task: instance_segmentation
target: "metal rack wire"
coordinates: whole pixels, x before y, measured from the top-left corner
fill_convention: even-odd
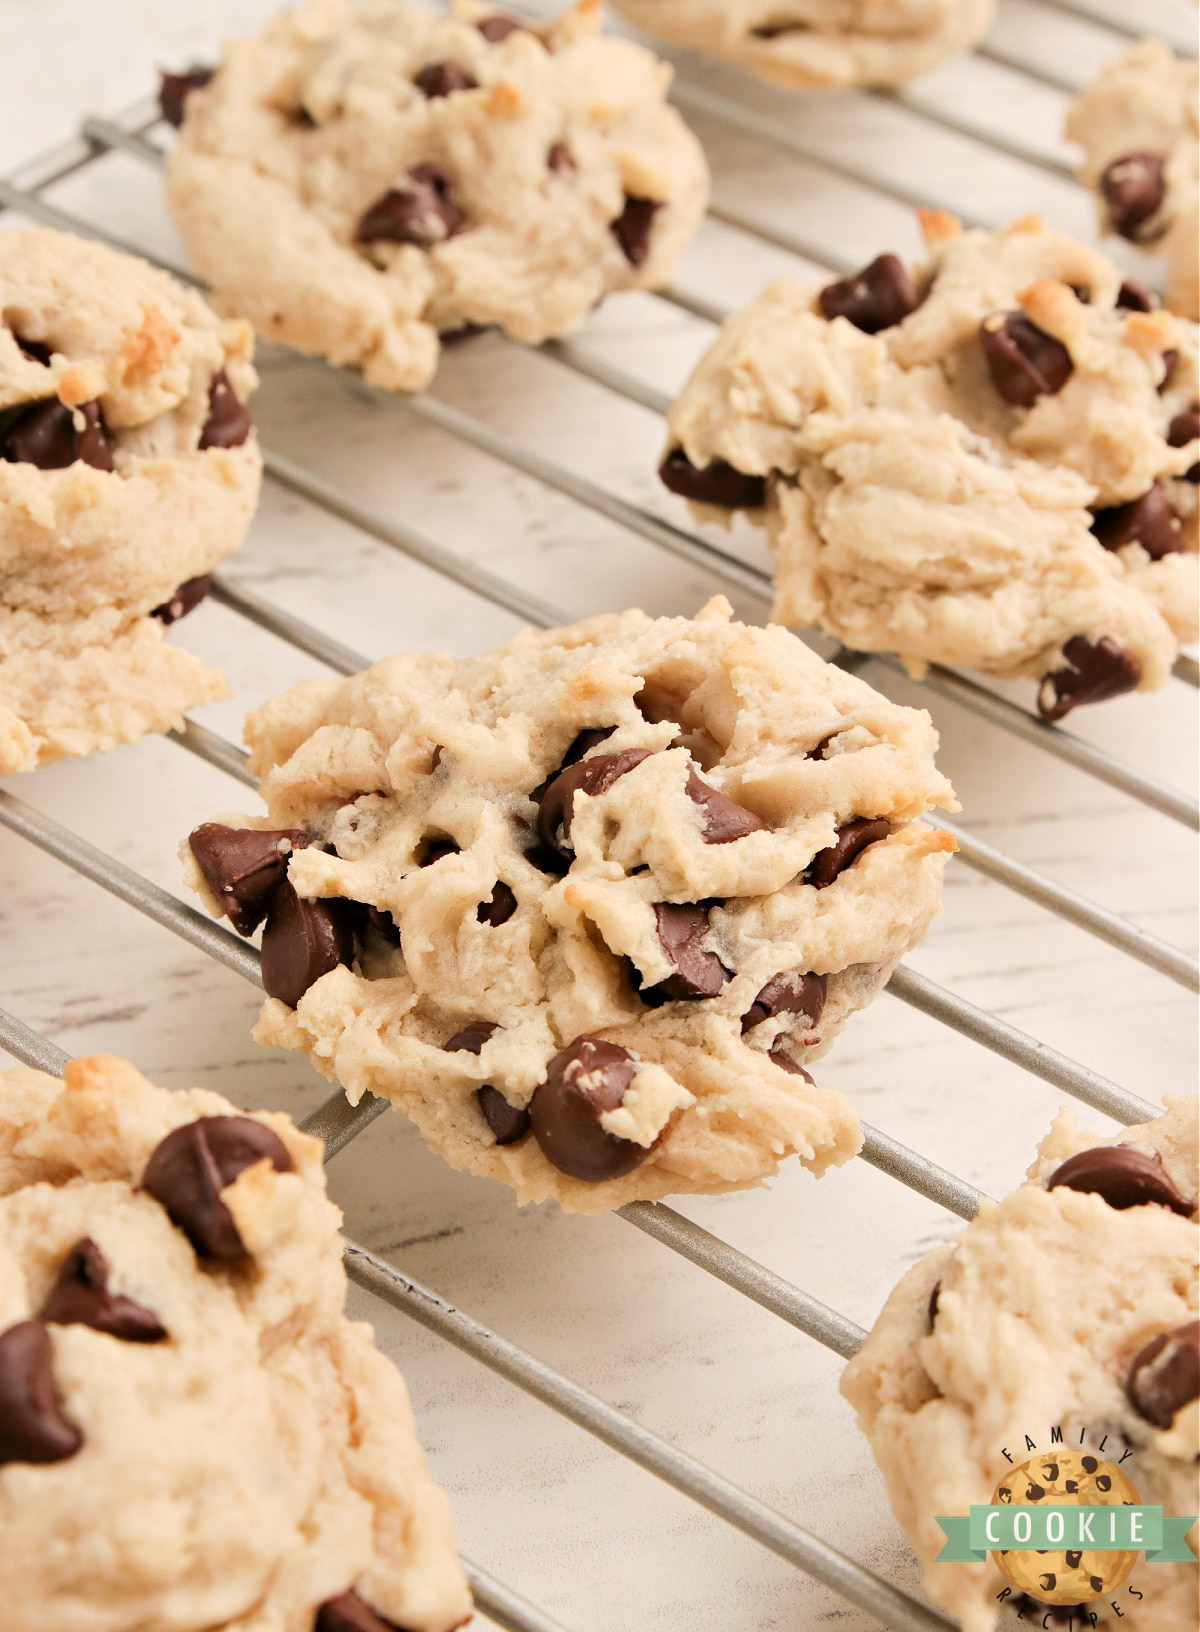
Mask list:
[[[351,1279],[898,1632],[930,1632],[951,1622],[461,1312],[368,1250],[348,1241],[345,1266]],[[453,438],[603,516],[763,604],[770,602],[769,577],[698,534],[672,524],[433,397],[406,399],[409,412]],[[253,946],[10,793],[0,791],[0,823],[254,984],[262,984]],[[625,1220],[844,1358],[856,1352],[865,1334],[855,1323],[665,1205],[635,1202],[619,1210]],[[1154,1116],[1157,1107],[902,965],[888,984],[892,995],[1126,1125]],[[539,628],[569,621],[560,611],[267,448],[263,450],[267,477],[321,509]],[[1200,811],[1186,796],[999,696],[974,679],[935,667],[924,682],[925,689],[1192,829],[1200,827]],[[1200,965],[1187,954],[948,823],[968,865],[1191,990],[1200,989]],[[41,196],[47,188],[115,149],[156,165],[163,154],[147,137],[157,117],[148,103],[115,120],[88,119],[78,138],[0,181],[0,207],[146,256],[146,251],[57,208]],[[778,121],[680,78],[674,97],[684,111],[717,120],[902,203],[936,203],[937,199],[830,153]],[[973,1217],[983,1197],[973,1186],[877,1129],[865,1126],[861,1158],[964,1220]],[[327,634],[219,574],[212,595],[232,611],[342,674],[357,672],[367,660]],[[555,362],[658,414],[669,405],[664,395],[571,342],[550,342],[540,349]],[[512,1632],[563,1632],[559,1625],[476,1565],[464,1560],[480,1608]],[[1020,137],[1000,142],[976,125],[927,106],[916,90],[887,94],[911,112],[1063,177],[1070,172],[1062,160]],[[382,1114],[387,1104],[370,1096],[353,1108],[339,1090],[303,1124],[325,1142],[328,1161]],[[179,745],[248,787],[256,786],[240,749],[211,730],[191,721],[173,737]],[[852,266],[798,236],[728,207],[713,208],[715,218],[837,272]],[[68,1056],[13,1015],[0,1011],[0,1045],[30,1065],[59,1073]],[[1120,0],[1043,0],[1132,36],[1139,30],[1120,13]],[[708,322],[726,313],[698,293],[675,287],[661,297]],[[1066,79],[984,47],[979,54],[1062,87]],[[832,658],[850,668],[899,669],[888,659],[836,650]],[[1186,657],[1175,666],[1179,682],[1197,685],[1196,662]]]

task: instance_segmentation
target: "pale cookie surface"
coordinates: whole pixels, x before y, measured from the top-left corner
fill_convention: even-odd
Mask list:
[[[951,835],[915,820],[932,805],[958,808],[933,759],[937,736],[925,712],[895,706],[782,631],[737,625],[721,599],[692,620],[613,614],[553,632],[523,635],[488,656],[456,662],[440,654],[392,658],[347,681],[309,681],[251,714],[246,735],[270,816],[255,823],[291,852],[283,898],[272,895],[263,942],[267,1000],[255,1036],[303,1051],[356,1100],[368,1089],[392,1100],[451,1164],[510,1183],[522,1201],[555,1198],[570,1210],[593,1211],[685,1191],[718,1192],[760,1183],[791,1153],[819,1172],[859,1148],[858,1118],[842,1095],[814,1087],[801,1068],[824,1055],[849,1015],[866,1004],[936,914]],[[199,829],[184,852],[191,884],[247,933],[259,920],[286,865],[273,850],[258,861],[213,829]],[[324,915],[300,925],[291,887]],[[595,1098],[571,1097],[578,1075]],[[576,1058],[581,1038],[601,1051]]]
[[[491,324],[534,344],[573,327],[611,290],[663,285],[706,208],[707,170],[699,144],[665,99],[671,70],[632,42],[599,37],[600,5],[589,0],[536,33],[480,6],[464,5],[449,17],[393,0],[310,0],[275,20],[260,38],[233,41],[212,84],[187,97],[184,131],[168,162],[167,199],[197,269],[213,286],[220,307],[250,319],[261,334],[361,369],[368,382],[391,390],[420,390],[436,369],[439,332]]]
[[[923,211],[930,261],[911,274],[894,256],[881,257],[857,276],[818,289],[780,280],[725,326],[672,407],[663,480],[710,519],[746,507],[768,528],[777,566],[774,617],[794,627],[817,623],[856,649],[897,651],[916,674],[930,661],[970,665],[997,675],[1043,677],[1042,710],[1055,719],[1079,703],[1164,684],[1180,644],[1196,630],[1197,326],[1158,309],[1101,254],[1029,217],[1004,232],[962,231],[951,217]]]
[[[1195,320],[1200,314],[1200,180],[1198,176],[1198,100],[1200,80],[1197,58],[1177,58],[1164,42],[1149,38],[1138,43],[1124,58],[1110,65],[1070,104],[1065,135],[1082,146],[1086,155],[1079,179],[1097,190],[1102,227],[1165,259],[1169,276],[1168,303],[1172,309]]]
[[[1029,1458],[1046,1453],[1046,1479],[1054,1486],[1054,1451],[1081,1453],[1087,1475],[1110,1460],[1147,1503],[1175,1515],[1195,1514],[1197,1448],[1196,1101],[1178,1097],[1160,1118],[1105,1139],[1080,1130],[1071,1111],[1060,1112],[1024,1184],[998,1205],[988,1200],[954,1246],[932,1253],[913,1268],[894,1291],[859,1354],[848,1364],[841,1383],[885,1477],[893,1510],[920,1556],[927,1591],[970,1632],[990,1632],[1000,1619],[1005,1581],[992,1558],[978,1564],[934,1563],[946,1538],[935,1518],[992,1502],[997,1485]],[[1045,1555],[1029,1596],[1042,1605],[1081,1600],[1096,1624],[1136,1632],[1194,1632],[1197,1567],[1140,1560],[1119,1592],[1096,1597],[1092,1583],[1074,1580],[1081,1562],[1094,1571],[1114,1554]],[[1059,1624],[1031,1607],[1024,1616],[1030,1625]]]
[[[468,1617],[471,1602],[456,1557],[449,1502],[428,1476],[403,1381],[374,1345],[370,1326],[346,1320],[338,1209],[326,1199],[321,1146],[280,1114],[243,1115],[213,1092],[159,1090],[122,1060],[100,1056],[70,1062],[62,1080],[28,1069],[0,1075],[0,1531],[0,1584],[5,1632],[139,1632],[151,1626],[181,1632],[447,1631]],[[352,1592],[361,1620],[318,1613]]]
[[[973,45],[987,30],[994,11],[993,0],[614,0],[615,9],[646,32],[746,68],[767,80],[790,87],[838,89],[856,85],[897,85],[906,83]]]
[[[47,229],[0,232],[0,772],[21,771],[60,757],[105,750],[181,723],[185,709],[227,694],[223,677],[165,639],[165,627],[201,597],[206,575],[242,543],[257,501],[262,465],[244,401],[255,385],[250,327],[217,318],[200,297],[144,261]]]

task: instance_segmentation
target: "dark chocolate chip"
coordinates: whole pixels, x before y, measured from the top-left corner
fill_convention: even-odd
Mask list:
[[[1070,354],[1062,343],[1036,327],[1023,312],[1010,312],[1002,317],[996,316],[985,319],[979,328],[980,339],[990,376],[998,393],[1006,402],[1019,407],[1032,407],[1038,396],[1060,392],[1074,369]]]
[[[1031,1483],[1028,1487],[1025,1493],[1025,1498],[1026,1502],[1035,1502],[1039,1501],[1044,1497],[1046,1493],[1043,1487]]]
[[[1144,229],[1162,206],[1165,189],[1163,156],[1156,153],[1136,152],[1121,156],[1108,165],[1099,179],[1099,189],[1107,207],[1113,230],[1130,241],[1145,242],[1160,234],[1152,228],[1148,234]]]
[[[225,370],[221,369],[215,373],[210,383],[208,416],[203,427],[198,445],[200,450],[212,448],[230,449],[244,444],[253,430],[252,421],[247,409],[237,396]]]
[[[567,766],[556,775],[546,788],[539,802],[538,830],[543,844],[562,855],[567,856],[573,815],[573,801],[577,791],[591,798],[603,794],[621,777],[652,755],[652,750],[633,748],[614,754],[596,755]]]
[[[374,928],[388,944],[398,948],[401,944],[401,936],[399,928],[390,912],[368,904],[365,908],[365,916],[368,924]]]
[[[1055,1589],[1057,1582],[1057,1576],[1053,1573],[1047,1573],[1039,1576],[1039,1584],[1043,1590],[1050,1591]]]
[[[286,878],[289,854],[310,844],[310,836],[303,830],[234,829],[215,823],[204,823],[189,835],[189,846],[209,886],[222,905],[233,927],[242,935],[250,935],[265,916],[269,896]]]
[[[815,1086],[814,1080],[808,1071],[789,1055],[779,1042],[769,1051],[768,1058],[777,1066],[790,1074],[797,1074],[802,1076],[810,1085]]]
[[[728,509],[751,509],[760,507],[765,503],[766,477],[745,474],[723,459],[716,458],[701,468],[692,465],[682,447],[676,447],[667,454],[659,468],[659,478],[671,492],[694,501]]]
[[[743,1034],[762,1021],[782,1012],[801,1014],[806,1017],[810,1027],[816,1025],[823,1011],[826,999],[827,977],[819,974],[792,971],[772,977],[760,990],[750,1008],[742,1017],[741,1028]]]
[[[181,584],[168,601],[153,609],[150,615],[169,625],[185,616],[205,599],[211,587],[211,575],[203,574],[190,579]]]
[[[1078,1568],[1081,1562],[1082,1556],[1082,1551],[1078,1550],[1068,1550],[1065,1554],[1066,1565],[1069,1570],[1074,1570]]]
[[[1068,1187],[1077,1191],[1099,1194],[1113,1209],[1120,1210],[1151,1204],[1163,1206],[1184,1217],[1190,1217],[1196,1205],[1182,1196],[1163,1167],[1161,1157],[1156,1151],[1151,1156],[1128,1145],[1092,1147],[1064,1161],[1048,1178],[1046,1188]]]
[[[805,881],[819,889],[829,885],[856,860],[860,853],[871,844],[887,837],[892,831],[892,824],[884,818],[857,818],[837,827],[835,844],[817,852],[805,875]]]
[[[1183,549],[1182,522],[1172,508],[1165,483],[1157,482],[1137,499],[1118,506],[1101,509],[1094,513],[1091,531],[1105,550],[1116,551],[1131,543],[1139,543],[1152,559],[1157,560]]]
[[[142,1179],[142,1188],[161,1204],[174,1224],[184,1232],[201,1258],[233,1263],[247,1254],[229,1210],[221,1199],[219,1192],[233,1182],[243,1170],[266,1158],[278,1173],[294,1171],[293,1160],[279,1136],[265,1124],[246,1116],[225,1115],[204,1117],[178,1127],[165,1137],[151,1154]]]
[[[128,1296],[110,1293],[107,1286],[108,1267],[100,1247],[90,1237],[84,1237],[71,1248],[56,1280],[39,1313],[40,1320],[52,1324],[81,1324],[124,1341],[154,1343],[166,1339],[167,1333],[153,1310]]]
[[[411,168],[403,184],[388,191],[367,210],[360,221],[357,235],[360,242],[391,241],[429,247],[464,231],[466,220],[452,198],[453,177],[445,168],[433,162],[423,162]]]
[[[478,83],[461,65],[449,60],[429,64],[414,76],[414,83],[427,99],[446,97],[456,92],[477,88]]]
[[[634,267],[642,267],[649,255],[654,216],[662,206],[661,201],[627,194],[620,216],[610,223],[610,228],[627,260]]]
[[[261,970],[264,992],[294,1009],[310,986],[339,965],[350,965],[353,958],[352,905],[340,899],[301,899],[290,882],[285,880],[270,896],[261,945]]]
[[[1160,1429],[1170,1429],[1177,1411],[1200,1396],[1200,1321],[1193,1321],[1170,1330],[1161,1332],[1141,1349],[1132,1362],[1125,1386],[1125,1392],[1131,1403],[1142,1417]]]
[[[556,174],[565,174],[573,172],[576,167],[569,148],[566,143],[560,141],[552,144],[547,154],[547,166],[550,171]]]
[[[1098,1461],[1094,1456],[1086,1455],[1081,1459],[1083,1470],[1090,1475],[1095,1474],[1099,1465]]]
[[[419,866],[423,868],[434,865],[447,856],[460,853],[460,846],[451,838],[444,836],[427,838],[419,851]]]
[[[451,1036],[442,1046],[445,1052],[466,1051],[478,1056],[481,1052],[483,1046],[500,1027],[497,1023],[484,1020],[471,1022],[465,1027]]]
[[[79,460],[106,473],[114,469],[112,453],[101,418],[98,402],[84,403],[74,411],[55,398],[32,404],[7,424],[0,447],[0,458],[10,462],[31,464],[43,470],[65,469]],[[81,416],[84,422],[82,431],[77,428],[75,415]]]
[[[517,910],[517,899],[511,888],[502,881],[497,881],[493,888],[491,900],[480,904],[477,910],[478,921],[494,927],[499,927],[508,921]]]
[[[1105,635],[1094,644],[1082,636],[1074,636],[1063,648],[1068,666],[1045,675],[1039,685],[1038,706],[1042,717],[1050,721],[1060,721],[1077,706],[1103,701],[1136,689],[1141,680],[1141,668],[1137,659]]]
[[[49,367],[53,354],[53,349],[51,345],[38,341],[26,339],[18,335],[14,335],[21,353],[28,359],[36,362],[45,367]]]
[[[830,283],[821,290],[818,300],[820,311],[828,320],[841,316],[866,334],[873,334],[896,325],[919,306],[920,301],[912,276],[899,258],[891,253],[880,255],[862,270],[844,279]]]
[[[1168,445],[1174,448],[1185,446],[1200,437],[1200,405],[1195,405],[1174,416],[1170,423],[1167,437]]]
[[[215,69],[201,65],[195,65],[179,74],[160,70],[159,106],[163,119],[176,128],[180,128],[184,122],[186,98],[194,91],[205,87],[213,80]]]
[[[618,1108],[640,1065],[633,1055],[618,1045],[585,1034],[578,1037],[549,1061],[546,1080],[537,1088],[530,1106],[533,1132],[544,1155],[557,1169],[583,1182],[596,1183],[621,1177],[636,1169],[650,1154],[650,1148],[611,1135],[600,1124],[600,1115]]]
[[[350,1591],[327,1601],[319,1607],[313,1632],[404,1632],[403,1628],[381,1617],[366,1605],[355,1592]]]
[[[1153,293],[1141,284],[1133,280],[1124,280],[1121,285],[1115,302],[1116,308],[1147,313],[1151,312],[1157,308],[1158,302]]]
[[[941,1282],[940,1280],[934,1284],[928,1300],[926,1325],[928,1333],[932,1333],[938,1312],[940,1298]]]
[[[529,1132],[531,1127],[531,1116],[528,1107],[512,1107],[500,1091],[490,1084],[486,1084],[477,1089],[477,1099],[483,1116],[494,1136],[496,1145],[505,1146],[521,1141]]]
[[[489,43],[496,44],[500,43],[516,32],[529,31],[528,26],[517,19],[501,13],[494,13],[477,20],[474,25],[478,31]]]
[[[674,973],[654,986],[641,990],[642,1000],[654,1008],[666,1002],[709,998],[717,996],[731,975],[718,956],[704,947],[703,942],[709,930],[708,908],[700,904],[676,904],[660,903],[655,905],[658,940],[664,954],[674,966]]]
[[[1096,1476],[1095,1482],[1098,1489],[1103,1492],[1108,1492],[1111,1488],[1112,1481],[1110,1476],[1101,1474]]]
[[[1059,1467],[1057,1463],[1049,1463],[1043,1465],[1043,1477],[1047,1484],[1052,1484],[1056,1482],[1059,1476]]]
[[[83,1442],[82,1434],[63,1414],[53,1377],[53,1347],[47,1327],[41,1320],[23,1320],[0,1333],[0,1464],[15,1462],[46,1464],[68,1459],[79,1450]]]
[[[708,844],[721,844],[735,841],[755,832],[767,830],[766,824],[756,815],[702,779],[693,768],[689,768],[685,791],[688,798],[700,809],[703,819],[702,840]]]

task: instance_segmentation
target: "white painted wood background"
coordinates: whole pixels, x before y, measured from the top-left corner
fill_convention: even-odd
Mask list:
[[[330,1167],[350,1233],[478,1317],[829,1541],[914,1591],[915,1565],[837,1385],[837,1359],[618,1220],[568,1218],[549,1206],[519,1211],[501,1186],[450,1172],[401,1119],[387,1115]],[[454,1499],[463,1549],[578,1632],[737,1632],[875,1623],[422,1330],[355,1297],[408,1377],[429,1458]],[[0,830],[0,1002],[72,1052],[117,1051],[163,1084],[212,1086],[241,1103],[307,1113],[328,1090],[302,1061],[250,1042],[256,993],[238,978],[8,833]],[[381,406],[317,363],[272,353],[253,407],[265,442],[576,615],[638,603],[652,613],[690,612],[718,585],[643,541],[414,421],[401,402]],[[1194,1004],[1179,987],[956,864],[948,872],[945,914],[911,965],[1149,1098],[1195,1084]],[[943,752],[972,832],[1166,938],[1195,947],[1195,843],[1186,829],[934,699]],[[996,1195],[1016,1184],[1062,1095],[885,995],[854,1022],[820,1073],[878,1126]],[[0,172],[66,137],[84,113],[112,111],[148,92],[154,68],[210,57],[224,32],[252,28],[274,8],[270,0],[0,0]],[[372,657],[406,649],[481,650],[515,632],[513,619],[269,484],[248,544],[228,572]],[[956,1220],[859,1161],[818,1183],[792,1164],[769,1190],[683,1205],[681,1210],[865,1325],[913,1259],[954,1232]],[[686,513],[655,481],[660,421],[549,361],[488,335],[448,354],[434,393],[684,526]],[[739,95],[950,203],[997,222],[1036,207],[1061,226],[1092,236],[1091,203],[1078,189],[866,96],[788,97],[691,63],[688,76]],[[11,790],[172,890],[179,890],[176,845],[189,828],[218,808],[249,808],[247,793],[167,741],[149,740],[111,756],[9,780]],[[908,209],[716,125],[700,123],[716,176],[715,195],[857,258],[918,247]],[[1163,692],[1082,712],[1068,727],[1186,790],[1195,787],[1196,692],[1175,681]],[[678,386],[712,330],[650,296],[615,297],[583,329],[581,343],[664,390]],[[174,636],[228,672],[237,698],[198,717],[236,739],[244,709],[315,670],[313,663],[210,603]],[[1064,96],[974,58],[938,71],[922,87],[929,101],[1056,147]],[[180,254],[150,171],[112,156],[49,196],[159,253]],[[812,267],[710,221],[686,256],[679,282],[729,306],[744,302],[773,274]],[[1003,0],[996,38],[1038,51],[1061,71],[1084,76],[1125,47],[1121,36],[1030,0]],[[1189,0],[1157,0],[1153,13],[1186,25]],[[930,702],[920,689],[882,677],[898,700]],[[760,541],[739,535],[739,546],[761,561]]]

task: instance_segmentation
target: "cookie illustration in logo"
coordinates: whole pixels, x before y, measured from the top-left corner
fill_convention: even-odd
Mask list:
[[[1138,1505],[1139,1492],[1114,1463],[1085,1452],[1057,1451],[1026,1461],[1009,1472],[997,1486],[992,1498],[993,1506],[1013,1504],[1092,1507]],[[1029,1550],[991,1552],[992,1561],[1013,1585],[1044,1605],[1078,1605],[1114,1591],[1126,1581],[1139,1557],[1138,1551],[1043,1551]]]

